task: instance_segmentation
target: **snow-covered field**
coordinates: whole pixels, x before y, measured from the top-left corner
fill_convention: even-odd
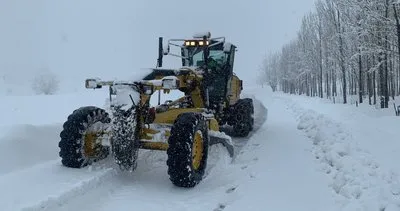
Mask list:
[[[166,156],[164,152],[142,151],[140,155],[139,168],[130,174],[117,171],[111,158],[83,169],[71,169],[62,166],[58,154],[59,133],[67,115],[80,106],[93,105],[104,107],[108,92],[91,90],[77,94],[46,96],[13,96],[5,97],[0,109],[0,187],[0,210],[146,210],[279,210],[330,211],[338,210],[355,211],[362,210],[381,211],[400,210],[400,190],[399,177],[400,169],[396,162],[400,157],[398,139],[400,133],[398,119],[392,112],[377,110],[368,106],[361,106],[334,104],[324,100],[273,93],[267,88],[253,88],[245,89],[245,95],[255,98],[256,116],[256,128],[248,139],[234,139],[237,150],[236,156],[231,160],[226,150],[220,146],[215,146],[210,149],[210,158],[206,176],[200,184],[192,189],[177,188],[170,183],[166,170]]]

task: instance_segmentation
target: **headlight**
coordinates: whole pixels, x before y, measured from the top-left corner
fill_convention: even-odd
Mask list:
[[[204,42],[203,40],[188,40],[184,42],[184,45],[187,46],[200,46],[209,45],[209,41]]]
[[[204,41],[199,41],[199,45],[202,46],[204,45],[204,42]],[[209,45],[209,40],[208,42],[207,40],[205,44],[208,45]]]

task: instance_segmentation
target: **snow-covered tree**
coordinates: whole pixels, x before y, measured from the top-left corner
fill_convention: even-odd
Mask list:
[[[33,80],[32,87],[36,94],[40,94],[51,95],[57,92],[59,88],[59,82],[60,82],[57,76],[53,73],[49,71],[42,71],[35,76]]]
[[[377,104],[377,95],[380,99],[380,107],[388,108],[389,96],[400,95],[400,3],[395,0],[316,0],[315,11],[304,16],[297,38],[284,46],[280,52],[274,57],[267,57],[265,62],[269,67],[264,68],[268,75],[277,76],[278,86],[283,92],[303,94],[310,96],[317,96],[337,100],[336,96],[341,95],[343,104],[357,100],[360,104],[364,102],[364,98],[369,97],[369,104]],[[275,58],[279,58],[279,62],[272,62]],[[356,97],[349,101],[348,96]]]

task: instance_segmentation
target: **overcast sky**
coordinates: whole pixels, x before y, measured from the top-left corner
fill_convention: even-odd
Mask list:
[[[301,21],[302,16],[313,8],[313,0],[249,0],[245,1],[217,0],[190,1],[184,0],[139,0],[135,1],[127,0],[70,0],[66,1],[44,0],[31,1],[23,0],[0,0],[0,72],[11,71],[29,75],[42,68],[48,68],[67,79],[77,79],[93,76],[108,77],[128,75],[133,74],[141,68],[152,67],[156,66],[158,36],[163,36],[167,39],[172,38],[190,37],[196,31],[211,31],[213,36],[226,36],[227,40],[238,46],[235,70],[239,76],[249,80],[253,78],[266,53],[279,50],[281,46],[295,37]],[[178,58],[170,58],[165,61],[166,66],[173,67],[180,64]]]

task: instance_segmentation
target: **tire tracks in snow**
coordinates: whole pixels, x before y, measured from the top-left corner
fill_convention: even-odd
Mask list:
[[[75,169],[69,169],[63,168],[60,164],[60,160],[53,160],[24,169],[7,174],[0,177],[0,187],[2,187],[0,193],[0,207],[5,210],[39,210],[49,204],[56,203],[67,197],[73,193],[81,193],[85,191],[85,187],[93,187],[101,183],[102,180],[111,175],[113,169],[102,167],[95,167],[84,169],[78,171]]]
[[[115,171],[111,169],[110,169],[108,170],[107,170],[102,174],[98,176],[91,178],[89,178],[78,183],[59,195],[54,195],[47,198],[41,201],[39,201],[34,205],[29,206],[21,209],[23,211],[27,211],[44,210],[49,208],[54,207],[66,202],[72,198],[85,194],[88,190],[97,188],[100,185],[109,180],[114,176],[117,175]]]

